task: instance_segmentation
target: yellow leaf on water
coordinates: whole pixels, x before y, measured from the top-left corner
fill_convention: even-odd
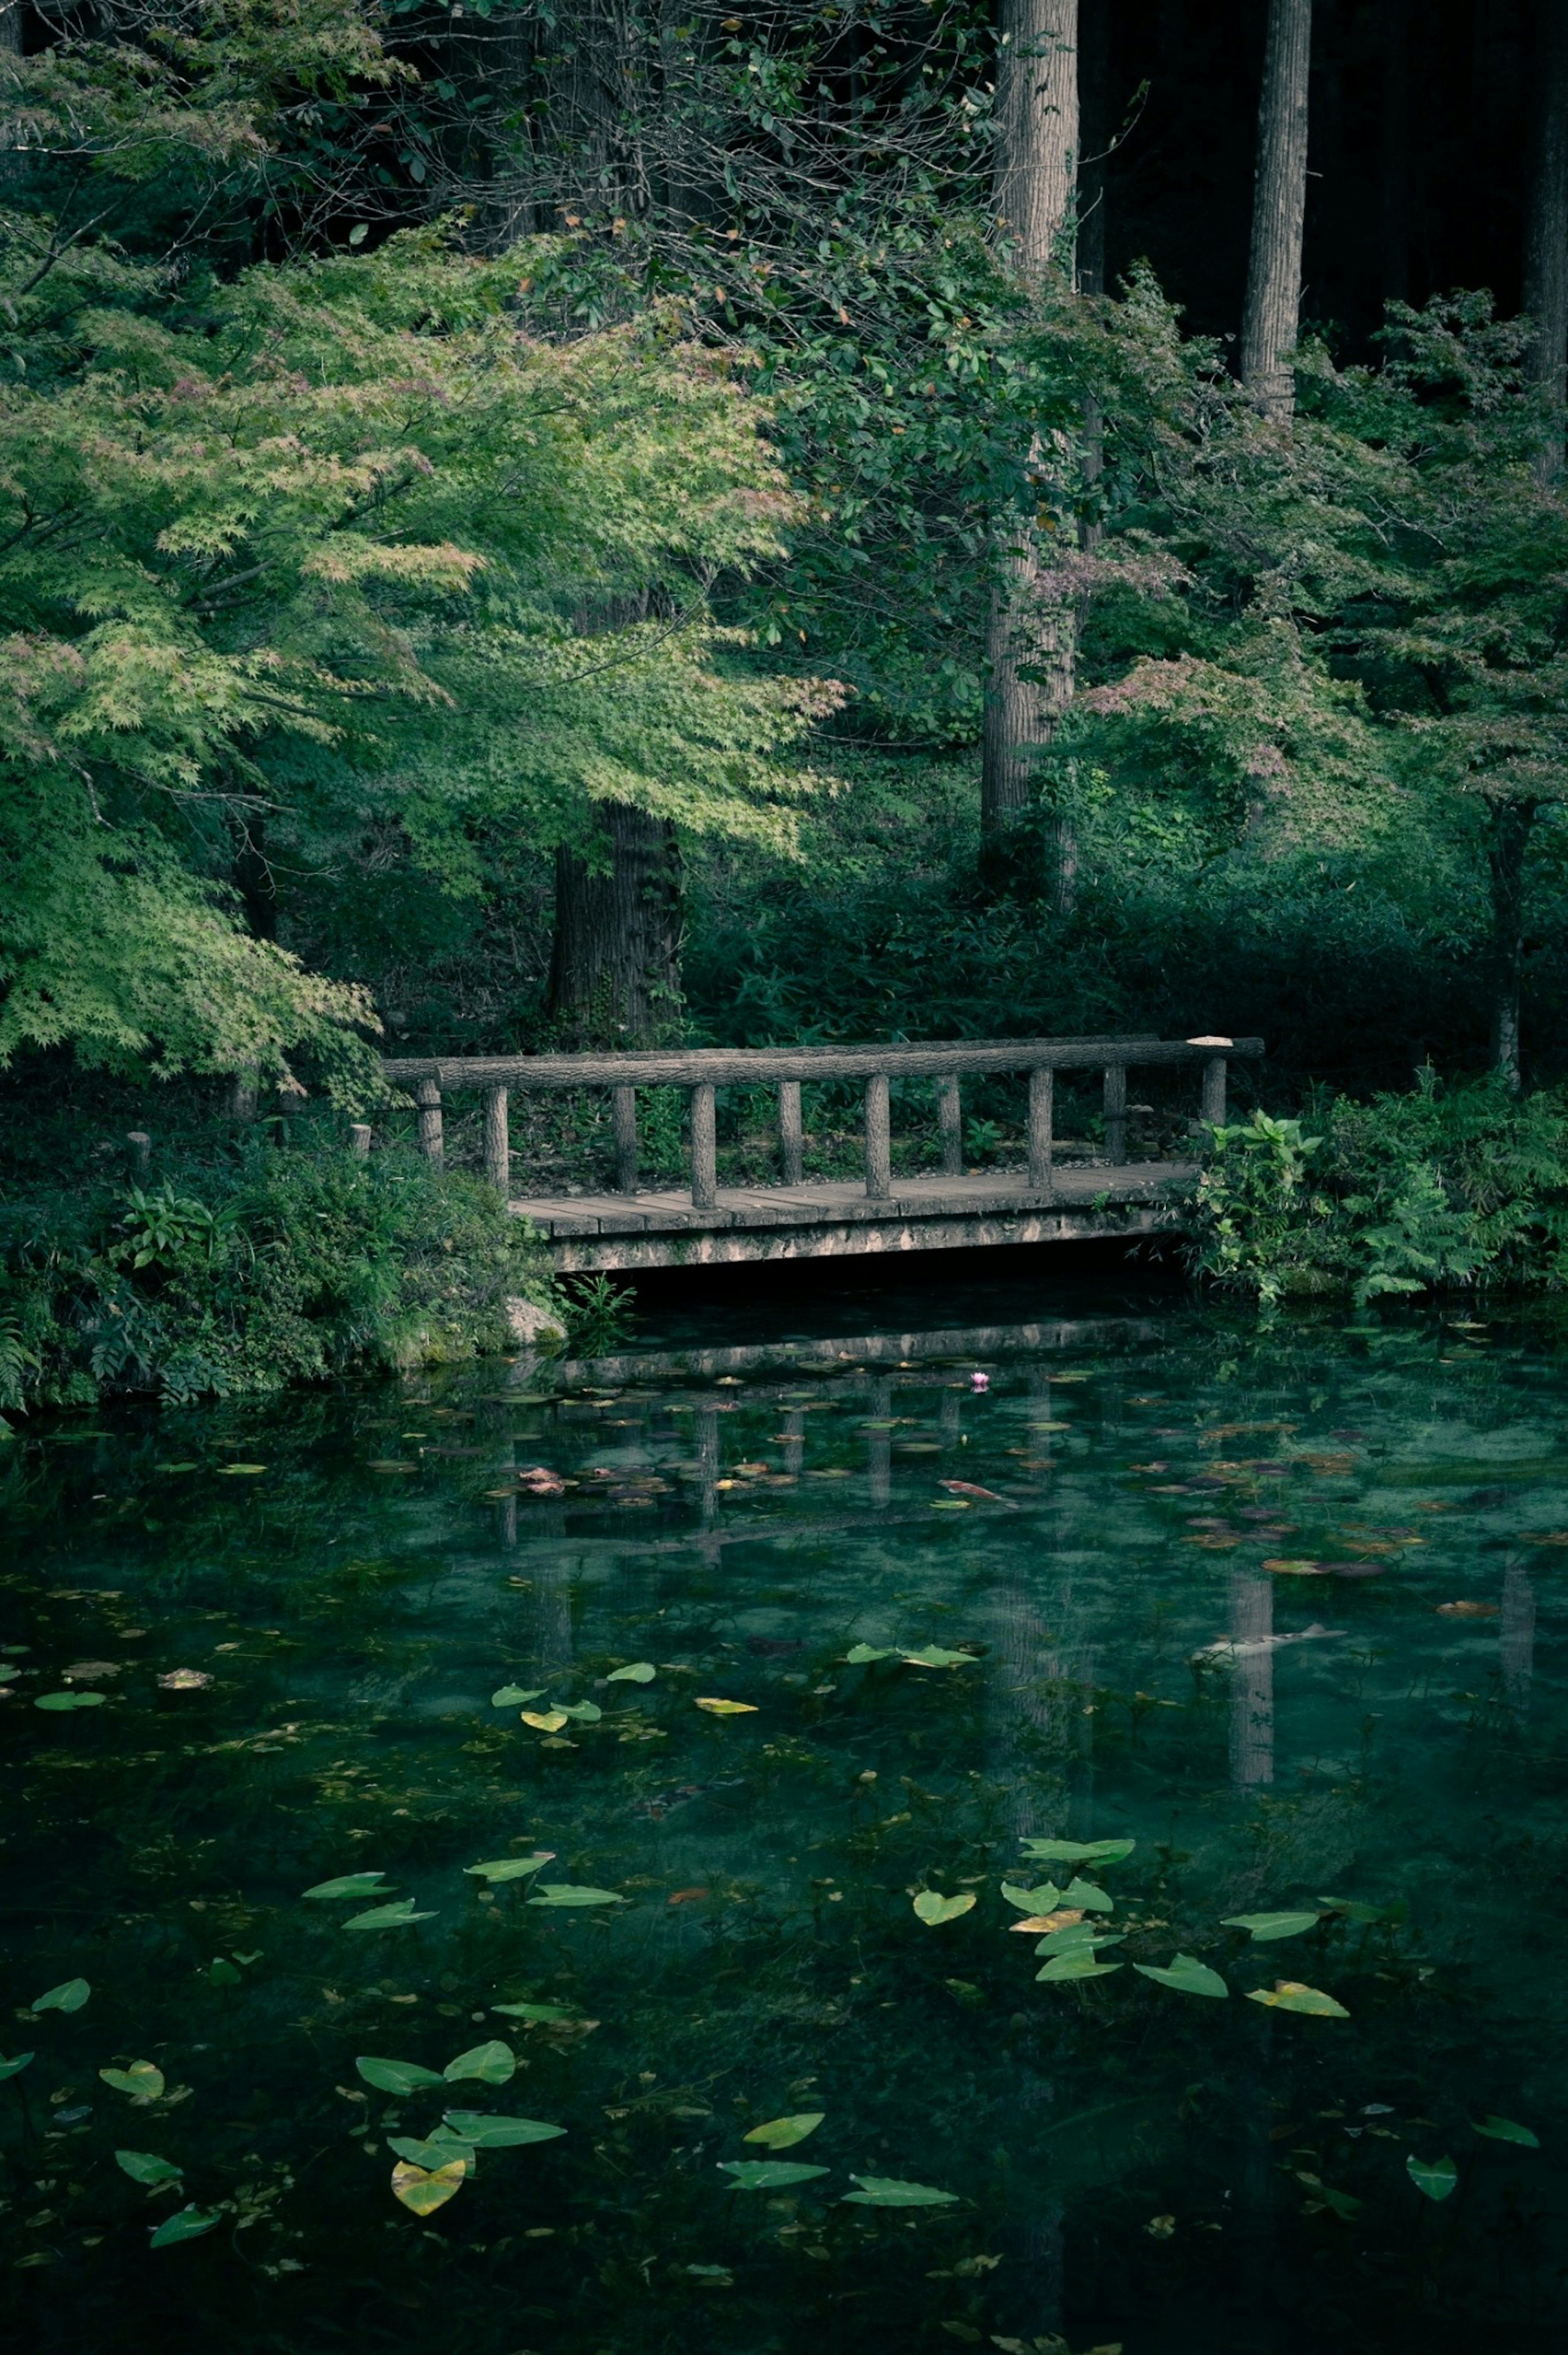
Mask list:
[[[449,2201],[461,2187],[466,2172],[466,2160],[460,2158],[429,2171],[408,2161],[399,2161],[392,2170],[391,2186],[395,2198],[416,2215],[428,2215]]]
[[[1050,1913],[1028,1917],[1009,1925],[1012,1931],[1037,1934],[1049,1934],[1060,1929],[1078,1924],[1085,1917],[1083,1911],[1076,1909],[1063,1909]]]
[[[721,1715],[729,1715],[744,1713],[757,1713],[758,1705],[718,1697],[698,1697],[694,1703],[696,1707],[707,1712]]]
[[[557,1708],[546,1712],[521,1711],[522,1722],[542,1732],[554,1733],[569,1721],[566,1713]]]

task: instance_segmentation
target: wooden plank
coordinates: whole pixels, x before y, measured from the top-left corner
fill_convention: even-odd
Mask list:
[[[1213,1041],[1163,1041],[1150,1036],[857,1045],[827,1048],[648,1050],[635,1053],[496,1058],[388,1059],[382,1067],[388,1081],[405,1084],[429,1078],[443,1087],[479,1087],[498,1083],[534,1088],[635,1084],[721,1085],[868,1077],[880,1071],[911,1078],[1044,1068],[1090,1068],[1118,1063],[1137,1066],[1198,1061]],[[1264,1050],[1261,1038],[1239,1038],[1223,1042],[1231,1056],[1257,1056]]]

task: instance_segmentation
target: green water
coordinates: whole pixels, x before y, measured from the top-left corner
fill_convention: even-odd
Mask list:
[[[618,1362],[483,1370],[255,1405],[39,1425],[6,1452],[4,2051],[37,2056],[0,2088],[4,2258],[13,2344],[50,2350],[464,2349],[475,2355],[795,2355],[974,2347],[1229,2350],[1542,2349],[1560,2340],[1564,2263],[1564,1582],[1568,1580],[1568,1359],[1552,1317],[1256,1327],[1172,1300],[1066,1298],[1040,1284],[652,1319]],[[1121,1858],[1030,1861],[1028,1839],[1137,1844]],[[362,2055],[436,2075],[403,2094],[366,2081]],[[1306,1914],[1290,1936],[1258,1942],[1226,1915]],[[1039,1910],[1072,1914],[1049,1951],[1012,1925]],[[1282,1981],[1315,1990],[1316,2012],[1248,1999]],[[736,2162],[821,2170],[751,2189]],[[1145,1977],[1184,1954],[1207,1995]],[[565,2131],[487,2147],[500,2117]],[[303,1892],[352,1874],[381,1877],[334,1898]]]

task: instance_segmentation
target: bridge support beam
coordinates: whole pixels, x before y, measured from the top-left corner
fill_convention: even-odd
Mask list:
[[[439,1166],[444,1158],[443,1127],[440,1090],[435,1079],[419,1080],[417,1089],[418,1148],[428,1159]]]
[[[1103,1087],[1104,1156],[1114,1166],[1120,1166],[1126,1159],[1127,1108],[1127,1066],[1118,1063],[1105,1067]]]
[[[483,1150],[485,1177],[505,1200],[510,1200],[511,1188],[508,1090],[496,1085],[486,1092],[484,1113]]]
[[[1028,1125],[1028,1170],[1030,1186],[1042,1190],[1048,1189],[1052,1185],[1054,1147],[1054,1071],[1049,1068],[1035,1068],[1029,1073]]]
[[[864,1173],[866,1196],[873,1200],[886,1200],[891,1193],[889,1082],[885,1071],[870,1074],[865,1082],[864,1114]]]
[[[939,1077],[937,1082],[938,1114],[943,1174],[950,1176],[960,1175],[962,1170],[961,1097],[959,1079],[957,1074]]]
[[[636,1090],[630,1086],[617,1086],[611,1092],[612,1127],[616,1169],[616,1189],[622,1194],[635,1195],[638,1189],[638,1150]]]
[[[716,1115],[715,1085],[710,1082],[699,1082],[690,1089],[690,1142],[692,1160],[691,1197],[694,1208],[703,1210],[715,1210],[717,1200],[716,1161]]]
[[[781,1180],[787,1186],[800,1186],[803,1178],[803,1135],[801,1086],[798,1080],[779,1082],[779,1097]]]

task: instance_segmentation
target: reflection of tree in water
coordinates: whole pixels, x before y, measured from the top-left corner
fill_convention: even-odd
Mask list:
[[[1274,1659],[1271,1643],[1273,1588],[1270,1579],[1238,1572],[1230,1581],[1230,1626],[1232,1642],[1237,1648],[1232,1663],[1232,1701],[1230,1740],[1230,1769],[1233,1786],[1239,1795],[1273,1784],[1275,1757]]]
[[[1505,1570],[1500,1605],[1499,1657],[1505,1696],[1511,1707],[1522,1716],[1528,1712],[1531,1695],[1536,1606],[1533,1584],[1523,1562],[1510,1561]]]

